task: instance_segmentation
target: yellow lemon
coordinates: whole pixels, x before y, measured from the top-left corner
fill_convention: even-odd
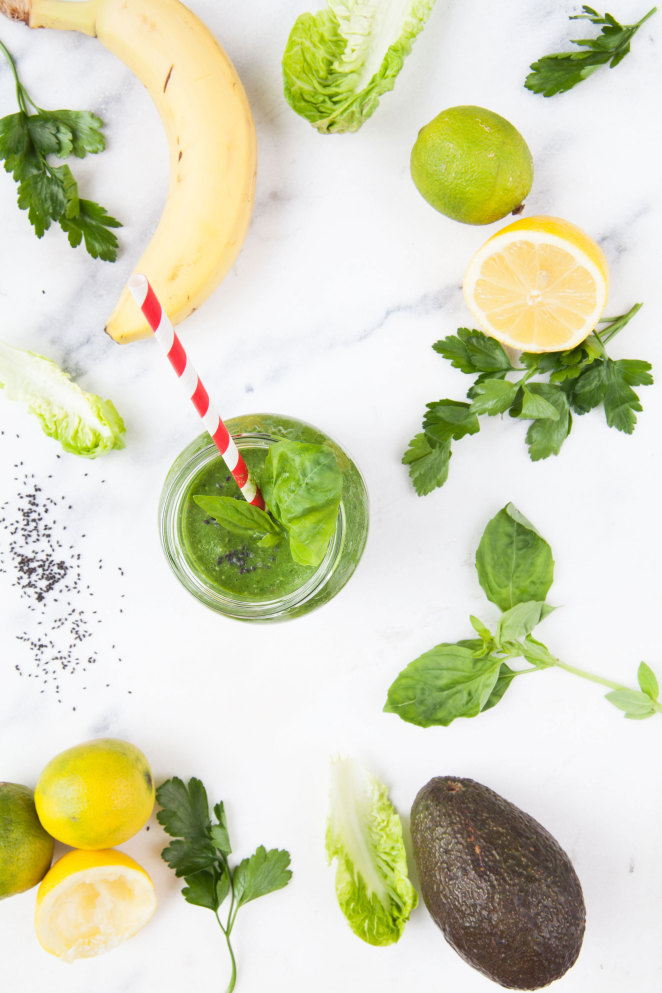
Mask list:
[[[120,851],[90,851],[73,850],[56,862],[41,882],[37,895],[35,928],[38,940],[45,950],[67,961],[94,956],[110,950],[126,939],[130,938],[150,920],[156,907],[156,899],[151,879],[138,863]]]
[[[150,817],[154,804],[155,790],[151,770],[143,753],[132,744],[117,739],[101,738],[80,744],[59,754],[48,763],[40,775],[35,792],[36,809],[42,824],[53,837],[71,847],[90,850],[111,848],[124,842],[140,830]]]
[[[503,344],[519,350],[534,352],[558,351],[575,347],[594,329],[604,310],[607,300],[609,281],[607,261],[600,247],[576,225],[555,217],[538,216],[519,220],[501,229],[480,248],[469,264],[463,286],[466,301],[480,327]]]
[[[53,852],[54,842],[38,821],[32,790],[20,784],[0,782],[0,899],[28,890],[40,881],[50,866]]]

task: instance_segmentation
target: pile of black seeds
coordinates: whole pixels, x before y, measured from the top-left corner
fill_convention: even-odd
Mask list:
[[[93,564],[84,561],[81,551],[86,535],[75,532],[75,512],[70,496],[54,494],[53,474],[40,481],[35,473],[27,471],[22,461],[14,465],[13,481],[3,487],[4,494],[12,493],[0,506],[0,574],[5,574],[18,603],[11,615],[19,618],[14,636],[28,648],[29,660],[13,666],[20,676],[39,682],[41,693],[51,692],[61,703],[66,680],[75,675],[84,676],[99,660],[101,650],[105,660],[109,655],[107,643],[101,649],[99,626],[103,623],[95,606],[95,590],[84,576],[91,571],[97,572],[105,567],[101,558]],[[88,689],[78,678],[76,688]],[[27,615],[30,621],[21,631]]]

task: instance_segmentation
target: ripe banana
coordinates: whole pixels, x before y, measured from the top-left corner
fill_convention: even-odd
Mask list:
[[[254,123],[247,98],[234,66],[206,26],[178,0],[0,0],[0,11],[35,28],[44,27],[78,31],[96,37],[143,82],[155,104],[165,129],[170,153],[170,183],[162,218],[136,270],[147,276],[173,324],[182,321],[208,297],[231,268],[245,237],[253,207],[256,165],[256,143]],[[129,342],[152,334],[126,287],[106,324],[106,331],[116,342]]]

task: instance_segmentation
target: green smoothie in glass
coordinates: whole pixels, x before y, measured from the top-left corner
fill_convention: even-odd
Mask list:
[[[264,496],[270,514],[249,508],[208,434],[201,435],[180,454],[168,473],[161,498],[160,525],[162,544],[172,569],[187,589],[208,606],[226,615],[247,620],[272,620],[298,616],[330,600],[349,579],[360,559],[367,538],[368,506],[366,489],[358,469],[344,451],[324,433],[304,422],[277,415],[247,415],[227,421],[227,426]]]

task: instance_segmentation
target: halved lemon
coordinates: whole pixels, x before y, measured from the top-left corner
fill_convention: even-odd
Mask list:
[[[466,301],[480,327],[503,344],[519,350],[534,352],[558,351],[574,347],[594,329],[604,310],[607,300],[609,281],[607,261],[600,247],[580,228],[562,219],[546,216],[535,216],[518,220],[497,232],[475,254],[468,267],[463,286]]]
[[[57,861],[43,879],[38,890],[35,918],[35,927],[38,940],[45,950],[66,961],[95,956],[110,950],[140,930],[151,918],[156,906],[156,899],[152,882],[146,872],[133,859],[121,852],[113,850],[88,851],[72,850]]]

